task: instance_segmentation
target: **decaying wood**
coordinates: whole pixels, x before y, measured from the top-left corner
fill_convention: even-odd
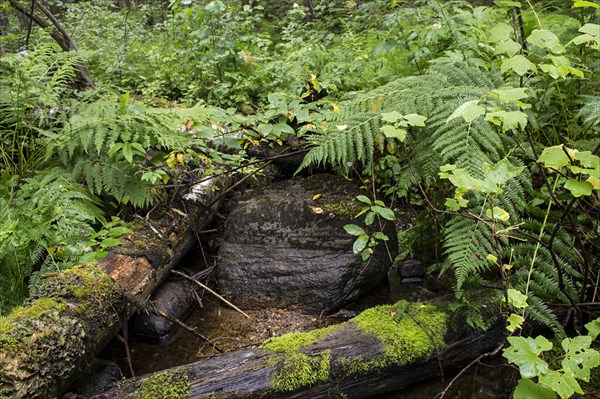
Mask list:
[[[218,398],[310,398],[315,399],[338,398],[357,399],[400,389],[414,383],[439,376],[444,372],[461,367],[482,353],[496,347],[503,339],[503,326],[497,325],[486,332],[452,333],[445,336],[446,346],[438,353],[403,366],[386,365],[366,372],[349,372],[348,364],[357,359],[367,361],[384,356],[384,347],[379,339],[361,331],[350,321],[341,328],[322,340],[302,348],[300,352],[316,360],[325,353],[330,353],[328,378],[324,381],[316,382],[290,390],[275,389],[275,382],[285,366],[285,356],[274,361],[273,353],[266,349],[257,348],[238,351],[190,364],[147,375],[121,383],[118,387],[92,398],[99,399],[123,398],[142,394],[159,395],[158,391],[148,392],[143,389],[158,389],[151,381],[170,376],[188,381],[188,394],[182,397],[199,399]]]
[[[191,248],[198,237],[195,231],[203,229],[210,223],[213,213],[218,208],[220,192],[209,189],[211,183],[224,189],[232,183],[229,179],[203,183],[202,187],[195,187],[180,205],[182,212],[166,211],[163,215],[152,220],[153,227],[161,232],[162,238],[143,224],[131,235],[120,238],[122,245],[111,250],[104,259],[59,273],[51,279],[36,293],[29,300],[8,325],[0,325],[0,397],[48,398],[60,395],[91,360],[118,332],[123,322],[131,316],[136,308],[130,298],[144,302],[168,275],[170,271]],[[214,204],[212,209],[205,207],[209,202]]]

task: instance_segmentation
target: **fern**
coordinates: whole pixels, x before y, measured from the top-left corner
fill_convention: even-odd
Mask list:
[[[130,101],[124,96],[120,103],[104,99],[88,104],[82,104],[73,112],[64,131],[54,136],[47,148],[46,159],[58,158],[74,179],[84,182],[92,194],[108,195],[123,203],[130,203],[136,207],[147,207],[156,201],[155,185],[147,181],[142,181],[140,171],[145,163],[148,150],[177,150],[182,151],[198,143],[186,129],[186,123],[190,122],[196,125],[204,124],[214,117],[221,117],[218,110],[200,106],[187,109],[174,108],[164,109],[147,107],[138,102]]]

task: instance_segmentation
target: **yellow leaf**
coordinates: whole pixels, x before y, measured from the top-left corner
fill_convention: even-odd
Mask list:
[[[338,113],[340,112],[340,108],[337,104],[333,103],[332,105],[334,112]]]
[[[321,208],[317,207],[311,207],[312,212],[316,214],[321,214],[325,211]]]
[[[318,199],[321,198],[322,194],[318,193],[320,194],[315,194],[312,198],[313,201]]]
[[[600,190],[600,179],[598,179],[590,175],[586,181],[592,184],[593,188],[597,190]]]

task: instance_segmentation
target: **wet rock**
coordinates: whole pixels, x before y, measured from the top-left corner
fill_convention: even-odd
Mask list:
[[[87,397],[104,392],[110,389],[114,383],[124,378],[118,365],[114,362],[108,360],[98,359],[94,359],[90,366],[86,371],[74,384],[71,390],[78,395],[75,397]]]
[[[377,246],[371,259],[365,262],[351,250],[355,238],[346,233],[343,226],[350,223],[361,225],[363,218],[353,219],[363,206],[354,197],[363,193],[353,184],[340,177],[329,175],[317,175],[306,178],[295,178],[273,184],[241,199],[232,211],[226,224],[224,239],[220,252],[217,270],[221,293],[237,305],[246,308],[275,307],[288,307],[320,312],[334,310],[374,288],[384,277],[391,261],[385,247],[382,243]],[[384,230],[390,239],[388,245],[392,260],[395,255],[395,231],[391,223]]]
[[[422,278],[425,274],[426,268],[420,261],[413,259],[408,259],[401,262],[398,266],[398,272],[402,278]]]
[[[179,320],[184,319],[193,309],[195,305],[195,300],[192,289],[186,282],[176,281],[166,281],[155,292],[150,299],[156,308]],[[173,322],[156,314],[141,312],[137,317],[135,323],[135,331],[136,335],[149,342],[157,344],[166,341],[176,331],[177,327]]]

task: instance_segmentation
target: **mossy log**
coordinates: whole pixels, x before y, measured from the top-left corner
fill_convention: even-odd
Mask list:
[[[367,310],[348,322],[307,333],[294,333],[271,339],[258,348],[243,350],[125,381],[109,391],[93,397],[97,399],[130,398],[146,399],[155,398],[202,398],[207,399],[230,398],[362,398],[402,388],[410,384],[440,375],[447,370],[463,366],[479,355],[496,347],[502,340],[503,326],[496,326],[485,332],[457,332],[448,326],[448,317],[442,308],[427,304],[400,301],[396,304],[376,307]]]
[[[0,398],[50,398],[60,395],[93,358],[119,330],[136,309],[132,303],[147,298],[158,286],[182,257],[193,245],[198,235],[194,232],[207,226],[219,204],[219,192],[209,188],[209,184],[203,184],[170,209],[163,211],[160,217],[143,220],[135,225],[133,234],[121,238],[122,245],[111,250],[105,258],[95,262],[75,267],[51,277],[30,297],[24,305],[13,310],[10,315],[0,318]],[[211,183],[223,188],[230,184],[229,178]],[[204,204],[213,204],[210,209]]]

